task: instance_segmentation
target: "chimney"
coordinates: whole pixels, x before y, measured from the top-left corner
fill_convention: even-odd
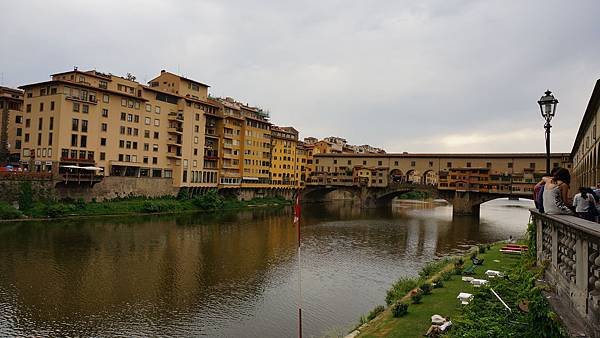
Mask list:
[[[163,69],[162,71],[161,69],[161,74],[165,73],[167,71]]]

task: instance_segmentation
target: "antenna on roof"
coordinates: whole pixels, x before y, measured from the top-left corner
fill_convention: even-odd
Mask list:
[[[77,71],[78,69],[78,67],[76,66],[74,66],[74,71]]]

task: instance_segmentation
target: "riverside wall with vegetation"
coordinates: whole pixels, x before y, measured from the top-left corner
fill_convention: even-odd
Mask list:
[[[386,299],[387,307],[378,306],[366,316],[360,318],[359,323],[349,336],[356,337],[422,337],[431,325],[431,316],[437,314],[450,319],[453,324],[450,330],[443,335],[447,337],[566,337],[567,333],[560,322],[557,314],[552,310],[544,293],[549,287],[537,282],[542,278],[545,266],[536,266],[535,247],[535,229],[529,225],[527,244],[530,250],[525,254],[516,256],[500,253],[501,244],[475,246],[465,256],[444,258],[430,263],[423,268],[418,277],[410,278],[400,278],[387,293]],[[488,285],[477,288],[462,280],[463,271],[471,266],[471,257],[476,257],[484,260],[483,265],[476,267],[472,277],[490,280]],[[469,305],[461,305],[456,297],[461,291],[475,295]],[[495,270],[503,272],[506,277],[490,279],[485,276],[485,270]],[[512,310],[507,309],[491,291],[493,289]]]
[[[190,196],[184,193],[174,196],[150,197],[135,197],[117,198],[98,202],[94,200],[87,202],[82,198],[61,200],[37,198],[30,185],[23,183],[18,194],[18,208],[6,202],[0,202],[0,220],[28,219],[33,218],[54,218],[74,216],[111,215],[184,212],[190,211],[211,211],[263,206],[286,205],[292,202],[282,197],[262,197],[241,201],[234,196],[224,197],[215,190],[209,190],[200,195]]]

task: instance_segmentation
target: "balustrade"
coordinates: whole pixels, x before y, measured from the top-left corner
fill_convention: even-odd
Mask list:
[[[555,289],[561,300],[566,301],[587,324],[592,332],[600,332],[600,225],[574,216],[541,214],[536,210],[531,210],[531,214],[536,227],[537,259],[540,264],[548,263],[548,266],[544,275]]]

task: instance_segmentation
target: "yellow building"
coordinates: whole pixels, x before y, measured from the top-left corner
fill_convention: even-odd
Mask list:
[[[271,181],[272,185],[276,187],[295,188],[300,186],[300,177],[299,173],[301,172],[299,160],[297,156],[298,136],[299,132],[292,127],[283,127],[271,126]]]
[[[22,143],[24,124],[22,108],[23,104],[23,92],[15,89],[0,86],[0,165],[9,164],[14,165],[18,165]]]
[[[121,77],[94,71],[75,70],[54,74],[49,81],[20,86],[25,92],[25,125],[21,156],[22,165],[33,171],[53,171],[63,176],[76,167],[99,167],[98,173],[109,176],[172,178],[176,187],[217,187],[218,171],[209,158],[205,164],[206,124],[207,116],[218,117],[218,106],[208,100],[208,85],[164,71],[146,86],[136,82],[134,76]]]
[[[270,183],[270,164],[271,152],[270,150],[271,124],[268,120],[268,114],[259,108],[240,105],[241,110],[241,114],[244,119],[242,139],[243,162],[241,162],[242,166],[242,181],[241,187],[246,187],[250,188],[259,187],[269,187]]]
[[[242,174],[242,164],[243,160],[242,153],[242,137],[245,121],[241,113],[240,105],[230,98],[219,99],[223,112],[223,127],[220,133],[222,138],[222,159],[220,171],[220,177],[219,188],[238,188],[241,186]]]

